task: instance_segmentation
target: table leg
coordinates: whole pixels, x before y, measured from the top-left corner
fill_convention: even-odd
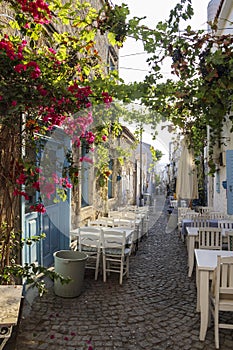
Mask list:
[[[208,325],[209,309],[209,271],[199,271],[199,286],[200,314],[200,333],[199,337],[201,341],[204,341],[205,339],[206,334]]]
[[[188,277],[191,277],[194,265],[194,251],[195,241],[195,237],[193,236],[189,236],[188,234],[187,238],[188,240],[187,244],[188,248],[188,266],[189,268],[188,273]]]

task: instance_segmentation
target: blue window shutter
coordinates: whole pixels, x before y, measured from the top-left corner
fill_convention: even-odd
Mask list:
[[[232,216],[233,212],[233,150],[227,150],[226,153],[226,169],[227,187],[227,213]]]

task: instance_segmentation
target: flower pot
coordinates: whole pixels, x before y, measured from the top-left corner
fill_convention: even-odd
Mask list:
[[[82,291],[85,269],[86,261],[88,257],[85,253],[77,251],[67,250],[62,250],[54,253],[54,260],[55,272],[60,273],[64,278],[70,277],[72,280],[68,283],[62,284],[58,278],[54,282],[54,291],[57,296],[65,297],[69,298],[76,297],[80,295]]]

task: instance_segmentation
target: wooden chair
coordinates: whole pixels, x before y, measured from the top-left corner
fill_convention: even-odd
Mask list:
[[[124,276],[128,277],[129,273],[129,257],[131,253],[131,247],[127,248],[126,245],[126,231],[119,232],[119,231],[114,232],[113,230],[103,230],[101,234],[102,236],[102,244],[103,266],[103,281],[106,282],[106,277],[110,272],[119,273],[120,277],[119,278],[119,283],[122,284]]]
[[[225,219],[225,213],[219,212],[209,212],[208,214],[210,219]]]
[[[87,260],[85,268],[88,269],[94,269],[95,271],[95,280],[99,279],[98,278],[98,274],[100,265],[101,243],[101,233],[102,229],[94,227],[83,227],[79,229],[79,234],[78,232],[79,240],[79,251],[81,251],[85,252],[88,256],[88,260]]]
[[[111,218],[122,218],[123,214],[123,212],[121,211],[116,211],[112,210],[108,212],[108,217]]]
[[[221,250],[222,248],[222,232],[220,228],[208,227],[200,227],[198,231],[199,239],[199,249],[206,249]]]
[[[228,246],[228,250],[233,251],[233,231],[225,231],[225,233],[227,236],[227,241],[228,243],[227,242]]]
[[[101,217],[95,220],[88,220],[87,226],[89,227],[90,226],[95,226],[112,227],[113,225],[113,220],[115,219],[111,218],[105,217]]]
[[[201,214],[198,215],[193,217],[193,221],[191,225],[193,227],[197,227],[202,228],[209,227],[210,224],[209,217],[208,215],[199,215]]]
[[[218,223],[218,227],[222,229],[222,231],[225,231],[233,229],[233,221],[227,220],[220,220]]]
[[[215,341],[215,345],[216,349],[219,349],[219,328],[233,329],[233,324],[219,322],[219,313],[222,312],[233,311],[233,257],[224,257],[218,256],[217,261],[217,267],[215,270],[210,293],[210,307],[211,313],[214,319]]]
[[[215,210],[214,209],[213,207],[205,206],[200,206],[198,209],[200,214],[203,214],[208,213]]]

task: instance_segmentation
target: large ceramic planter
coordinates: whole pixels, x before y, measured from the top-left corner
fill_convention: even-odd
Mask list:
[[[62,250],[54,253],[54,260],[55,272],[60,273],[64,278],[70,277],[72,280],[68,283],[62,284],[59,279],[54,281],[54,291],[57,296],[65,297],[69,298],[76,297],[80,295],[82,291],[85,269],[86,261],[88,257],[85,253],[77,251],[67,250]]]

